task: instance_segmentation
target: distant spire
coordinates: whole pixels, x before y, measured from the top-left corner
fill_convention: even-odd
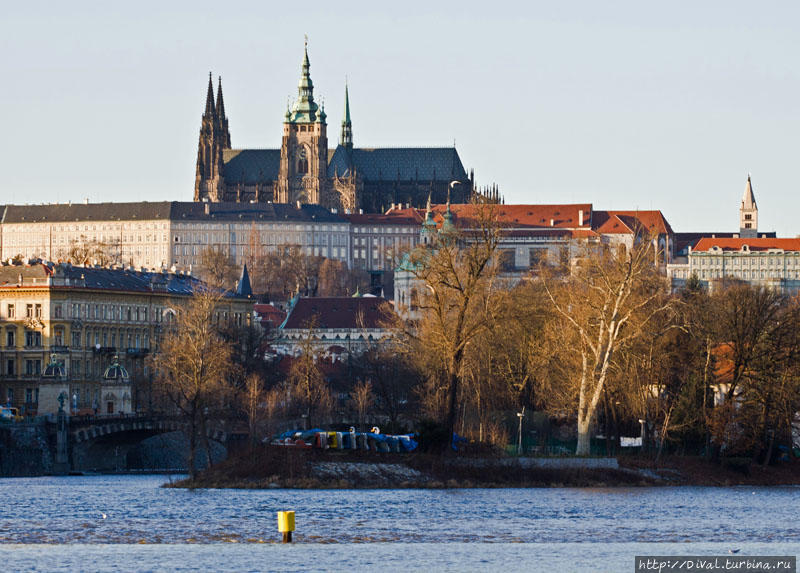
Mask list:
[[[212,74],[213,73],[209,72],[209,78],[207,94],[206,107],[204,116],[211,117],[215,116],[215,111],[214,94],[213,87]]]
[[[237,286],[236,290],[236,294],[239,296],[248,297],[252,296],[252,290],[248,272],[246,264],[244,264],[242,270]]]
[[[340,139],[340,144],[347,149],[351,150],[353,146],[352,133],[352,127],[350,115],[349,94],[348,84],[346,80],[345,91],[345,101],[344,118],[342,121]]]
[[[317,118],[319,107],[314,101],[313,92],[313,83],[310,77],[310,65],[307,48],[308,40],[306,35],[305,41],[303,62],[301,68],[301,77],[298,86],[298,97],[293,106],[288,121],[295,123],[313,123]]]
[[[742,201],[742,208],[747,209],[757,209],[756,201],[755,199],[751,181],[751,176],[752,175],[748,174],[747,182]]]
[[[221,120],[225,118],[225,112],[224,107],[222,87],[221,80],[221,76],[219,76],[218,81],[218,86],[216,102],[216,111]]]
[[[349,125],[351,121],[350,113],[349,98],[349,87],[346,79],[345,94],[345,117],[344,121]]]

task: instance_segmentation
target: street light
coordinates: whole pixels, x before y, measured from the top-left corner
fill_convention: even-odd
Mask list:
[[[523,420],[525,413],[525,406],[523,406],[522,411],[517,413],[519,420],[518,437],[518,441],[517,454],[521,456],[522,448],[522,428]]]

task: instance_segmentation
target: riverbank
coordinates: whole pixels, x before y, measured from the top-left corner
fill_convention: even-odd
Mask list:
[[[593,487],[679,485],[800,485],[800,464],[793,462],[774,467],[723,465],[698,458],[666,458],[657,467],[649,460],[638,458],[533,458],[438,456],[422,454],[383,454],[379,453],[303,450],[289,448],[261,447],[235,456],[200,473],[196,478],[171,483],[166,487],[264,489],[288,488],[303,489],[467,488],[548,487]]]

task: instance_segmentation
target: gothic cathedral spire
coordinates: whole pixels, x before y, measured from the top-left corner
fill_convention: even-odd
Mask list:
[[[352,131],[352,127],[350,115],[349,94],[348,85],[346,81],[345,92],[345,100],[344,117],[341,125],[340,144],[349,151],[351,151],[353,147]]]
[[[213,89],[212,74],[210,71],[209,74],[208,89],[207,91],[206,106],[203,118],[213,119],[216,113],[215,108],[214,93]]]
[[[221,80],[221,75],[218,80],[218,88],[216,102],[217,126],[219,135],[223,149],[231,149],[231,144],[230,135],[228,125],[228,120],[225,113]]]

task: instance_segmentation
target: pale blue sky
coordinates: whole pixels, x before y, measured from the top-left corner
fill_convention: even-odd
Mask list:
[[[286,97],[296,93],[304,36],[307,32],[315,95],[325,100],[331,143],[339,136],[345,76],[349,77],[354,137],[356,146],[431,146],[456,144],[466,168],[474,167],[479,184],[498,182],[509,203],[591,202],[599,209],[661,209],[676,230],[737,231],[739,204],[748,171],[752,172],[762,229],[793,237],[800,231],[792,213],[800,211],[800,9],[796,2],[451,2],[216,2],[18,2],[4,6],[0,29],[2,136],[0,140],[0,202],[110,201],[192,199],[197,140],[208,72],[222,75],[233,147],[279,147]]]

